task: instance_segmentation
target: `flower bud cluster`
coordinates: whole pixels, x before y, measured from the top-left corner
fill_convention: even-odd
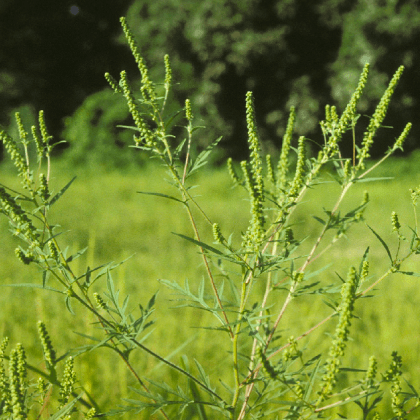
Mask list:
[[[389,85],[381,99],[371,119],[368,127],[364,135],[362,142],[362,146],[358,154],[357,158],[359,162],[358,167],[364,169],[364,160],[370,157],[369,151],[373,143],[373,139],[377,131],[380,127],[386,115],[390,102],[392,96],[398,82],[401,77],[404,70],[404,66],[400,66],[396,73],[394,75]]]
[[[38,191],[39,194],[43,202],[47,202],[50,197],[50,195],[47,177],[43,174],[41,173],[39,176],[40,185]]]
[[[224,241],[223,235],[222,235],[219,224],[218,223],[214,223],[213,226],[213,235],[214,239],[217,243],[222,244]]]
[[[277,188],[278,194],[285,189],[287,180],[287,175],[289,162],[288,155],[289,157],[290,146],[296,118],[295,107],[291,107],[289,117],[285,134],[283,137],[282,147],[280,157],[278,162],[277,171]]]
[[[227,161],[228,172],[234,184],[236,185],[240,183],[240,180],[233,166],[233,162],[232,158],[228,158]]]
[[[93,296],[97,306],[99,309],[103,309],[106,310],[107,308],[107,306],[105,302],[101,296],[97,293],[94,293]]]
[[[74,361],[72,357],[69,357],[66,362],[63,377],[60,386],[60,408],[64,407],[68,403],[73,391],[74,391],[74,387],[76,380],[76,375],[74,369]]]
[[[54,367],[56,363],[56,353],[54,349],[49,335],[45,325],[43,321],[38,321],[38,332],[41,342],[45,359],[49,365],[49,367]]]
[[[26,176],[28,169],[28,165],[17,145],[17,144],[13,138],[9,136],[6,132],[0,130],[0,139],[2,142],[13,163],[17,169],[19,176]]]
[[[128,81],[127,76],[125,71],[122,71],[120,75],[121,76],[121,80],[120,84],[123,92],[123,94],[126,99],[130,112],[139,131],[142,139],[138,142],[136,138],[136,143],[139,143],[141,140],[145,142],[147,146],[153,146],[153,135],[150,129],[147,124],[142,117],[136,101],[133,95],[130,87]]]
[[[8,380],[5,369],[3,361],[4,361],[5,351],[9,341],[7,337],[5,337],[2,342],[0,348],[0,400],[3,404],[3,412],[7,412],[10,407],[10,390]]]
[[[402,391],[400,377],[402,374],[401,367],[402,369],[402,359],[395,350],[392,354],[392,362],[389,369],[386,372],[383,377],[384,380],[388,382],[392,382],[391,388],[392,402],[392,407],[394,412],[398,418],[402,418],[404,414],[403,405],[403,401],[401,401],[400,395]]]
[[[272,184],[276,185],[276,177],[273,169],[271,156],[272,155],[268,154],[266,156],[267,174],[268,178],[272,183]]]
[[[26,379],[27,375],[26,366],[26,355],[23,346],[19,343],[11,352],[9,362],[10,392],[11,405],[13,412],[13,418],[16,419],[23,420],[27,418],[26,415],[27,410],[25,406],[25,395],[27,386]]]
[[[172,70],[168,54],[167,53],[164,57],[165,71],[165,81],[164,79],[165,90],[168,92],[171,86],[172,80]]]
[[[393,231],[399,233],[401,226],[397,213],[394,210],[391,215],[391,220]]]
[[[150,79],[148,73],[148,69],[143,58],[140,53],[137,44],[133,35],[124,17],[121,17],[120,20],[124,33],[132,53],[138,66],[140,72],[142,77],[141,83],[142,85],[141,89],[144,99],[153,102],[156,100],[156,93],[153,84]]]
[[[122,90],[118,84],[118,82],[113,78],[114,77],[107,72],[104,74],[105,78],[108,82],[111,88],[113,89],[115,93],[123,93]]]
[[[297,164],[294,178],[290,185],[290,188],[288,194],[289,198],[293,199],[297,197],[302,186],[304,182],[305,166],[306,156],[306,149],[305,140],[304,136],[299,137],[298,150]]]
[[[340,359],[344,354],[344,352],[348,338],[352,315],[354,310],[354,303],[356,295],[357,280],[357,276],[355,268],[351,267],[348,274],[347,279],[342,288],[341,293],[341,303],[339,309],[339,320],[332,345],[329,352],[329,358],[326,364],[326,372],[323,377],[324,385],[319,398],[318,403],[324,400],[331,393],[336,382],[336,377],[339,371]]]
[[[1,212],[5,214],[10,220],[15,229],[15,235],[21,236],[30,244],[32,249],[39,246],[38,234],[35,227],[25,211],[11,195],[7,193],[4,188],[0,187],[0,198]]]

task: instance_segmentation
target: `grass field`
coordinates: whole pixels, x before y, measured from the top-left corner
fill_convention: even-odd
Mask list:
[[[216,324],[203,312],[183,308],[171,309],[173,296],[156,279],[169,279],[183,283],[187,277],[193,289],[204,276],[202,261],[193,246],[170,232],[193,236],[186,214],[178,203],[160,198],[136,193],[142,191],[172,194],[171,185],[161,182],[167,175],[158,167],[148,166],[135,172],[106,171],[102,169],[74,169],[60,163],[53,174],[52,187],[58,190],[75,175],[79,175],[69,190],[52,210],[50,219],[62,226],[63,235],[59,238],[60,244],[68,244],[72,252],[88,246],[87,252],[73,264],[76,272],[111,261],[117,262],[131,257],[112,274],[122,294],[130,294],[131,306],[146,305],[152,294],[159,290],[155,315],[155,332],[145,341],[150,348],[178,363],[183,353],[199,360],[213,377],[231,383],[231,371],[225,371],[228,349],[217,333],[196,329],[201,325]],[[356,314],[362,318],[353,321],[354,343],[350,342],[345,363],[366,367],[370,354],[378,356],[380,370],[384,370],[390,362],[391,351],[396,350],[402,355],[406,378],[420,388],[420,341],[419,337],[420,301],[418,278],[395,275],[382,282],[373,299],[365,299],[357,303]],[[100,336],[92,320],[75,305],[75,317],[66,311],[63,299],[38,289],[4,287],[0,289],[0,337],[9,336],[12,345],[22,341],[27,351],[30,363],[42,366],[41,350],[36,333],[36,323],[39,318],[45,321],[59,356],[69,349],[86,344],[86,340],[74,332]],[[420,185],[419,157],[415,154],[409,159],[395,159],[372,175],[397,177],[392,180],[356,185],[345,204],[349,208],[361,202],[364,189],[370,189],[371,201],[365,215],[369,225],[379,233],[387,243],[395,244],[390,221],[391,212],[396,210],[403,225],[414,226],[413,211],[408,190]],[[225,168],[205,171],[195,181],[198,186],[194,192],[212,220],[219,221],[224,232],[235,232],[234,240],[239,241],[241,229],[245,229],[249,218],[249,208],[244,192],[232,188]],[[103,348],[91,354],[85,354],[77,358],[76,369],[80,382],[97,400],[104,411],[131,395],[127,385],[134,385],[132,379],[118,359]],[[343,240],[314,265],[313,271],[330,261],[334,264],[321,275],[320,281],[330,283],[337,274],[345,277],[350,265],[358,265],[367,246],[371,246],[371,276],[378,276],[386,270],[387,257],[384,249],[367,227],[362,224],[349,232],[352,241]],[[335,183],[326,183],[309,192],[295,216],[296,229],[295,236],[314,238],[321,226],[311,216],[322,216],[322,207],[332,206],[339,190]],[[0,257],[0,284],[41,283],[41,277],[35,266],[23,266],[14,256],[15,240],[7,233],[7,218],[0,218],[2,251]],[[285,339],[291,335],[298,336],[332,311],[319,300],[314,303],[299,298],[280,329]],[[139,372],[146,378],[159,378],[173,383],[178,377],[139,351],[131,357]],[[303,342],[317,352],[325,349],[325,334],[334,332],[335,324],[330,322],[324,330]],[[2,167],[1,184],[14,185],[14,175]],[[417,256],[403,270],[420,272],[420,263]],[[202,239],[212,244],[211,230]]]

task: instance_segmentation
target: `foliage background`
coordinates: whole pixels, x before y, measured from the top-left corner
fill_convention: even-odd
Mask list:
[[[371,79],[361,105],[360,112],[369,114],[391,76],[401,63],[407,68],[389,112],[388,124],[401,131],[406,121],[414,121],[419,112],[420,82],[418,40],[420,28],[420,6],[415,0],[322,0],[318,1],[266,0],[143,0],[129,1],[95,0],[75,2],[44,0],[42,4],[21,0],[19,14],[11,0],[4,0],[0,6],[0,82],[1,123],[8,126],[10,111],[25,104],[34,110],[45,109],[50,128],[58,140],[64,137],[69,142],[68,159],[83,163],[86,151],[98,153],[98,160],[121,167],[123,161],[112,157],[128,140],[121,131],[111,127],[126,122],[129,113],[118,97],[108,89],[102,74],[107,71],[116,76],[124,68],[134,81],[138,74],[121,34],[118,17],[125,14],[142,50],[155,72],[163,72],[162,60],[166,52],[171,57],[175,79],[181,83],[176,98],[181,105],[187,96],[192,99],[196,114],[207,128],[200,141],[205,144],[223,134],[225,151],[237,158],[243,158],[246,152],[244,98],[246,90],[253,90],[256,98],[260,134],[269,148],[276,149],[284,130],[289,108],[294,104],[297,108],[299,133],[318,141],[320,137],[317,122],[327,103],[345,106],[365,62],[371,62]],[[394,141],[394,134],[385,130],[373,153],[378,156]],[[420,130],[415,124],[405,151],[415,149]]]

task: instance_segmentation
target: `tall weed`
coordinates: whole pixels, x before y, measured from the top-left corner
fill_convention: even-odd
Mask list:
[[[168,115],[166,109],[173,85],[169,56],[164,59],[166,75],[162,84],[150,80],[147,66],[125,21],[121,19],[123,29],[141,74],[141,88],[138,96],[131,88],[126,72],[121,72],[119,82],[107,73],[106,78],[115,92],[124,96],[135,125],[123,127],[134,132],[134,149],[155,158],[164,166],[173,192],[145,190],[138,193],[157,200],[167,200],[184,212],[189,220],[192,233],[171,229],[177,244],[179,258],[183,258],[183,243],[196,246],[204,277],[198,281],[161,279],[160,283],[173,293],[177,309],[188,308],[209,314],[213,319],[202,326],[203,358],[213,358],[224,367],[222,377],[215,377],[205,368],[210,365],[185,353],[178,362],[162,355],[153,345],[153,313],[159,297],[155,293],[142,304],[133,304],[135,297],[118,289],[113,273],[123,262],[81,268],[77,260],[87,249],[70,253],[59,226],[51,222],[50,211],[72,186],[74,178],[54,193],[52,186],[51,153],[53,146],[41,111],[39,115],[39,127],[33,126],[29,137],[17,113],[18,141],[2,131],[0,137],[16,168],[21,185],[20,190],[0,184],[1,213],[9,219],[11,233],[20,241],[14,253],[23,264],[35,264],[42,272],[39,282],[14,284],[9,286],[34,288],[59,295],[70,313],[76,305],[94,324],[96,330],[79,333],[86,343],[58,358],[44,321],[37,323],[44,357],[45,370],[28,364],[24,347],[20,343],[7,354],[7,339],[3,340],[0,350],[0,414],[5,418],[68,418],[81,412],[86,418],[124,414],[169,418],[290,419],[345,418],[349,406],[355,407],[359,419],[380,419],[382,415],[407,418],[419,405],[419,397],[413,386],[402,378],[402,360],[396,351],[391,354],[387,369],[380,373],[375,356],[366,355],[369,362],[363,366],[347,366],[345,362],[350,340],[357,307],[369,304],[374,291],[384,279],[396,273],[412,276],[419,275],[404,268],[404,263],[420,252],[416,210],[420,188],[411,191],[415,225],[405,228],[394,211],[385,222],[394,232],[395,244],[389,245],[363,217],[370,195],[365,192],[355,207],[343,212],[342,205],[350,189],[357,184],[377,181],[372,175],[375,168],[402,146],[412,126],[408,124],[384,158],[367,169],[366,164],[374,138],[383,124],[391,97],[402,74],[403,66],[397,70],[375,111],[361,140],[356,138],[357,105],[367,81],[370,65],[365,66],[355,91],[343,113],[339,115],[335,107],[327,105],[324,120],[320,122],[323,139],[314,158],[307,153],[308,139],[300,137],[294,147],[295,111],[292,107],[280,154],[276,161],[269,155],[263,156],[255,119],[256,109],[252,92],[248,92],[245,99],[250,157],[238,165],[228,159],[228,170],[234,186],[243,190],[250,209],[249,223],[229,231],[225,229],[234,212],[227,208],[221,220],[215,221],[205,207],[206,199],[197,196],[194,189],[194,174],[202,171],[220,138],[198,154],[193,153],[193,144],[202,127],[196,125],[190,100],[186,100],[184,109]],[[122,405],[102,414],[92,392],[78,384],[73,358],[104,348],[121,359],[137,384]],[[345,273],[335,271],[335,261],[341,257],[333,250],[345,238],[351,239],[352,227],[364,222],[374,245],[382,247],[387,258],[372,271],[370,246],[363,249]],[[309,190],[326,188],[326,178],[332,178],[339,188],[331,203],[304,202]],[[167,369],[169,380],[144,377],[136,366],[143,354]],[[309,303],[313,309],[308,328],[295,335],[285,335],[300,314],[300,305]],[[324,347],[307,345],[307,336],[324,342],[323,328],[331,323],[333,331]],[[314,203],[322,209],[322,216],[313,216],[314,223],[304,219],[306,229],[297,229],[297,224],[306,213],[313,213]],[[341,141],[353,141],[353,155],[347,158],[340,153]],[[185,122],[185,138],[178,139],[171,133],[182,117]],[[220,346],[218,355],[210,352],[215,335]],[[29,147],[35,147],[36,163],[30,160]],[[165,255],[156,255],[157,264],[165,262]],[[390,412],[386,406],[385,393],[390,395]]]

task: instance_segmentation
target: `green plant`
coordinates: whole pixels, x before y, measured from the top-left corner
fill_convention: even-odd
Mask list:
[[[106,78],[115,92],[124,96],[135,123],[135,127],[126,127],[134,132],[134,148],[149,154],[165,166],[176,195],[147,191],[142,194],[170,200],[184,209],[191,223],[192,235],[174,233],[181,239],[197,246],[208,281],[202,280],[197,286],[170,280],[159,281],[173,291],[179,304],[208,312],[214,316],[215,323],[204,326],[207,341],[214,333],[223,336],[230,359],[225,375],[217,387],[202,363],[194,358],[194,367],[186,355],[176,365],[145,344],[157,296],[152,296],[145,307],[139,304],[137,314],[129,305],[129,295],[121,299],[111,273],[120,264],[110,263],[76,273],[72,264],[85,250],[70,255],[62,244],[58,226],[50,224],[49,212],[70,186],[74,179],[55,194],[51,191],[50,138],[41,112],[39,118],[39,130],[32,126],[32,139],[37,151],[37,177],[27,151],[31,142],[18,114],[16,116],[21,144],[2,131],[0,136],[21,178],[22,191],[0,185],[1,212],[9,219],[12,234],[22,241],[15,254],[24,264],[36,264],[42,270],[42,284],[20,284],[40,288],[62,295],[69,312],[76,303],[91,316],[101,333],[101,337],[84,334],[93,343],[68,352],[74,357],[102,347],[110,350],[122,360],[137,382],[133,397],[106,415],[149,413],[158,413],[165,418],[219,418],[240,419],[251,418],[316,419],[334,415],[343,417],[351,404],[359,410],[357,418],[372,419],[388,413],[381,403],[388,383],[390,387],[392,418],[408,417],[420,403],[418,395],[411,383],[403,390],[400,356],[394,351],[390,368],[379,376],[376,358],[371,357],[368,366],[345,367],[343,363],[357,306],[386,278],[396,272],[416,277],[416,273],[402,270],[402,264],[420,252],[416,213],[414,227],[404,231],[396,213],[392,213],[390,226],[396,234],[397,249],[394,253],[372,226],[367,225],[373,239],[381,244],[389,258],[378,277],[370,275],[369,248],[361,251],[360,259],[331,285],[323,281],[324,273],[335,265],[327,253],[348,234],[352,226],[363,221],[369,195],[365,193],[359,205],[342,215],[339,210],[352,185],[376,179],[367,177],[376,167],[402,146],[412,126],[408,124],[393,146],[382,159],[366,170],[366,164],[373,139],[384,120],[389,102],[403,70],[398,68],[374,113],[360,143],[356,142],[357,105],[367,81],[369,66],[364,67],[359,83],[344,112],[339,116],[335,107],[327,106],[325,120],[320,123],[324,139],[316,157],[308,157],[306,150],[307,139],[299,137],[297,149],[291,146],[296,113],[292,107],[278,162],[275,166],[269,154],[263,159],[256,125],[254,99],[251,91],[246,94],[246,116],[250,154],[250,160],[241,162],[239,176],[233,160],[228,160],[228,169],[235,185],[244,188],[250,204],[251,214],[249,224],[240,232],[224,233],[222,221],[214,222],[193,193],[193,175],[203,167],[220,138],[196,156],[191,153],[193,142],[200,128],[194,124],[192,105],[187,98],[183,110],[167,115],[165,111],[172,87],[172,73],[169,58],[165,56],[165,81],[157,85],[150,79],[147,66],[124,19],[120,20],[142,77],[140,97],[135,97],[124,70],[118,83],[109,73]],[[332,176],[340,187],[340,193],[331,209],[324,208],[324,217],[315,217],[321,228],[313,238],[296,237],[294,216],[297,208],[304,206],[303,197],[308,190],[323,185],[325,176]],[[323,299],[332,313],[296,336],[284,337],[286,314],[298,310],[303,299]],[[139,351],[145,352],[179,377],[177,386],[141,376],[134,365]],[[314,336],[329,321],[336,327],[326,352],[303,346],[305,337]],[[69,364],[63,383],[71,383],[60,395],[59,404],[67,404],[74,385],[74,375]],[[171,133],[174,123],[182,114],[186,120],[186,137],[179,142]],[[340,141],[353,141],[353,155],[347,158],[340,153]],[[51,351],[44,351],[47,367],[53,366]],[[419,189],[412,191],[412,204],[416,207]],[[94,399],[82,400],[96,409]],[[46,375],[47,380],[54,385],[54,377]],[[99,285],[102,280],[107,281],[105,290]],[[291,155],[297,155],[293,165]]]

